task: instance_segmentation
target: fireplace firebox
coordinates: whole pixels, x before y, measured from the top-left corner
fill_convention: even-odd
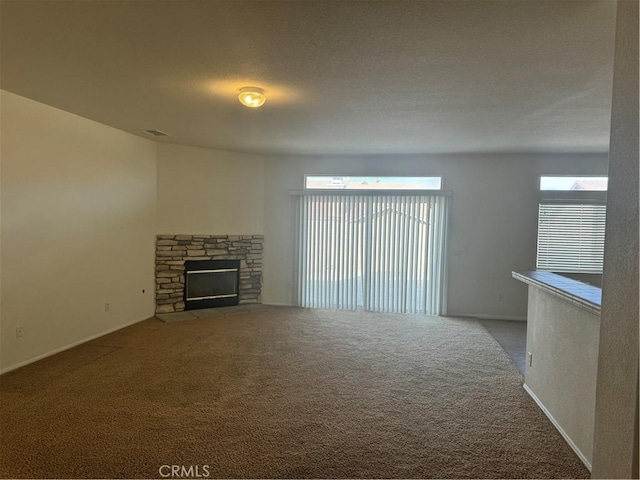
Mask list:
[[[239,276],[240,260],[200,260],[196,261],[185,261],[185,292],[184,296],[185,308],[187,310],[237,305],[239,304]]]

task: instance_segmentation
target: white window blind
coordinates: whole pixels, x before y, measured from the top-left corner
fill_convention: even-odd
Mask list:
[[[296,197],[295,219],[298,234],[296,258],[296,296],[298,305],[305,307],[345,309],[391,312],[441,314],[444,308],[445,260],[448,197],[443,195],[355,193],[335,193],[301,194]]]
[[[604,246],[606,205],[597,204],[541,203],[539,209],[537,248],[537,269],[559,272],[590,273],[602,273]]]

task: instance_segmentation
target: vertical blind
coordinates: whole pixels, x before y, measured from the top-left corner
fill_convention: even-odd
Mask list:
[[[606,212],[606,205],[594,204],[540,203],[539,208],[537,248],[537,269],[561,272],[588,273],[602,273],[603,262]]]
[[[298,232],[296,258],[296,296],[298,305],[305,307],[345,309],[390,312],[440,314],[444,308],[445,294],[445,258],[448,205],[449,197],[442,195],[391,194],[342,192],[334,193],[306,194],[295,197],[295,227]]]

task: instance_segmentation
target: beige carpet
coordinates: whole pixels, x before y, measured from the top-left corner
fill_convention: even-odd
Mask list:
[[[492,337],[475,321],[431,317],[281,308],[270,311],[164,323],[154,318],[0,377],[0,472],[3,477],[128,477],[158,478],[161,465],[199,466],[199,474],[227,478],[588,478],[588,471],[521,387],[522,377]]]

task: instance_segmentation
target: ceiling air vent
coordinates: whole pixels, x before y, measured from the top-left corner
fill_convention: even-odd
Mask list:
[[[150,135],[158,137],[167,136],[169,136],[169,134],[159,130],[155,129],[152,129],[148,130],[144,130],[144,132]]]

